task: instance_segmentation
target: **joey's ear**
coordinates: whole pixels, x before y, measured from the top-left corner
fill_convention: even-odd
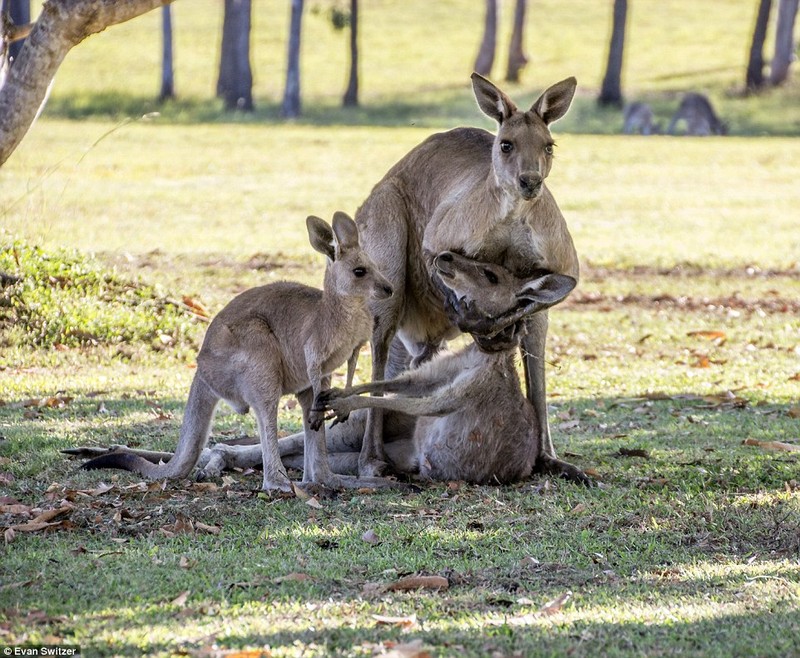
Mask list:
[[[537,310],[543,310],[560,302],[577,286],[577,280],[570,276],[559,274],[546,274],[546,275],[527,281],[521,290],[517,293],[517,297],[530,303],[537,303]]]
[[[480,108],[486,115],[495,120],[500,124],[511,116],[517,109],[516,105],[512,102],[508,96],[487,79],[475,72],[471,76],[474,94]]]
[[[554,122],[564,116],[568,110],[572,101],[576,88],[577,82],[575,77],[571,77],[553,85],[543,92],[539,98],[533,105],[530,111],[535,113],[548,125]]]
[[[359,236],[357,227],[354,221],[350,216],[343,212],[338,211],[334,213],[332,224],[337,246],[337,250],[355,248],[359,247]]]
[[[335,258],[334,241],[334,235],[332,229],[325,221],[318,217],[312,215],[307,217],[306,221],[309,238],[310,243],[315,250],[325,255],[332,260]]]

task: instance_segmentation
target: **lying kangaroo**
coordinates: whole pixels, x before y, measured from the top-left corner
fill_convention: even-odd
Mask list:
[[[345,415],[362,408],[380,408],[418,417],[411,446],[394,445],[393,464],[401,470],[417,469],[423,477],[442,480],[465,480],[477,483],[506,483],[529,476],[535,467],[540,439],[533,406],[523,395],[515,365],[516,351],[513,346],[500,351],[484,352],[475,343],[457,353],[441,354],[417,368],[405,372],[391,380],[368,383],[343,390],[329,389],[317,396],[314,406]],[[456,297],[476,300],[481,312],[490,317],[496,317],[512,309],[526,313],[547,308],[563,300],[576,284],[575,278],[559,274],[546,274],[527,280],[519,279],[503,267],[474,261],[452,253],[444,253],[434,258],[434,265],[444,284]],[[393,393],[392,397],[362,397],[364,393]]]
[[[654,115],[649,104],[641,102],[634,102],[625,107],[623,118],[624,122],[623,129],[624,134],[636,134],[647,135],[658,134],[660,131],[660,126],[654,120]]]
[[[672,118],[668,128],[668,134],[675,134],[675,130],[679,121],[685,121],[687,135],[701,136],[716,135],[726,135],[728,131],[727,125],[717,116],[707,96],[699,93],[687,93],[683,98],[678,109]]]
[[[280,396],[293,392],[302,406],[305,436],[303,480],[334,488],[385,485],[383,480],[346,478],[333,474],[328,463],[322,414],[311,410],[313,399],[329,386],[330,372],[348,360],[348,381],[351,381],[358,351],[367,339],[372,323],[366,300],[389,298],[393,289],[360,245],[356,223],[344,213],[334,214],[332,227],[316,216],[306,219],[311,246],[328,257],[323,291],[293,282],[279,282],[248,290],[232,300],[211,322],[197,360],[197,371],[190,390],[175,456],[167,463],[157,465],[132,453],[112,453],[87,462],[83,468],[123,468],[153,479],[186,477],[194,468],[206,444],[214,411],[221,398],[242,414],[253,408],[257,418],[264,469],[263,489],[289,491],[293,489],[279,455],[277,439],[277,413]]]
[[[323,391],[315,401],[322,407],[343,415],[356,410],[346,421],[329,428],[325,437],[333,470],[341,474],[358,472],[358,452],[361,447],[365,422],[364,407],[385,408],[384,421],[387,458],[395,473],[417,473],[435,480],[463,480],[479,484],[515,481],[530,476],[540,440],[531,403],[523,396],[515,364],[515,347],[488,353],[473,344],[457,353],[441,353],[415,370],[406,371],[393,380],[338,390]],[[500,266],[471,260],[452,253],[440,254],[433,262],[444,284],[456,297],[466,299],[487,316],[496,317],[509,311],[527,313],[532,302],[545,308],[556,303],[569,293],[577,282],[570,277],[550,273],[522,281]],[[261,454],[257,446],[218,444],[203,453],[206,474],[217,475],[225,468],[260,466]],[[279,439],[279,446],[284,465],[303,468],[304,434]],[[359,397],[366,392],[394,392],[395,397]],[[164,458],[164,454],[136,451],[150,459]],[[85,454],[86,449],[77,449],[72,454]]]
[[[395,374],[388,366],[389,346],[396,333],[417,366],[434,355],[444,342],[458,334],[458,329],[469,332],[488,349],[505,347],[504,342],[514,338],[516,320],[504,317],[488,318],[462,312],[432,266],[434,255],[444,251],[453,251],[478,260],[502,265],[522,279],[541,269],[578,279],[579,265],[574,245],[562,214],[544,182],[552,166],[554,143],[548,127],[567,112],[577,84],[573,77],[549,87],[527,111],[522,111],[496,86],[476,73],[472,75],[473,89],[480,109],[500,125],[496,135],[478,128],[459,128],[431,136],[396,163],[375,187],[356,214],[363,246],[387,277],[396,293],[392,298],[372,303],[376,321],[372,335],[373,381]],[[553,472],[559,472],[577,480],[586,480],[578,468],[557,460],[548,427],[545,393],[544,352],[548,321],[546,312],[533,313],[541,306],[532,302],[522,343],[527,393],[533,407],[537,434],[542,438],[533,457]],[[387,462],[382,437],[381,409],[371,409],[358,469],[362,475],[379,475]]]

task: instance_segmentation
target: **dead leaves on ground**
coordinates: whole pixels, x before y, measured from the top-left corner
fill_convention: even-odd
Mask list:
[[[126,505],[126,500],[131,499],[137,503],[147,498],[148,502],[173,500],[177,502],[186,501],[195,491],[204,493],[219,489],[218,485],[211,483],[193,483],[187,490],[166,491],[165,482],[140,482],[124,486],[102,483],[92,489],[69,489],[58,484],[51,485],[45,493],[46,503],[40,507],[23,504],[17,500],[7,496],[0,498],[0,527],[5,543],[14,541],[18,533],[34,533],[73,529],[77,527],[112,527],[113,533],[136,534],[151,534],[156,532],[168,538],[183,534],[196,535],[208,534],[218,535],[222,527],[191,518],[181,511],[173,515],[165,514],[164,504],[155,509],[131,510]],[[128,541],[124,538],[112,537],[112,541]]]

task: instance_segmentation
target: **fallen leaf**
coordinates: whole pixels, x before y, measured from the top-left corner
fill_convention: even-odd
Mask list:
[[[29,514],[32,508],[26,505],[20,504],[0,504],[0,513],[10,514],[15,515],[25,515]]]
[[[185,556],[181,556],[179,563],[179,567],[183,569],[190,569],[196,564],[196,560],[191,560]]]
[[[795,406],[797,407],[792,407],[787,410],[787,414],[790,418],[794,418],[795,419],[800,418],[800,406]]]
[[[441,576],[409,576],[398,580],[386,586],[386,591],[404,591],[420,589],[449,589],[449,583],[448,579]]]
[[[710,361],[708,356],[704,355],[699,355],[697,361],[691,367],[698,368],[710,368]]]
[[[203,532],[209,534],[218,535],[221,531],[221,527],[214,525],[209,525],[198,521],[194,524],[197,531]]]
[[[372,619],[379,625],[386,625],[397,626],[407,628],[414,626],[417,622],[416,615],[404,616],[388,616],[373,614]]]
[[[5,529],[4,534],[4,543],[8,544],[14,541],[16,535],[15,530],[11,527]]]
[[[687,332],[686,336],[693,337],[698,337],[705,338],[710,340],[714,340],[723,341],[727,339],[726,333],[721,331],[707,330],[699,330]]]
[[[568,590],[560,596],[544,605],[538,612],[543,615],[551,615],[560,612],[563,607],[572,597],[572,592]]]
[[[169,604],[174,605],[180,607],[185,607],[188,598],[190,594],[190,590],[186,590],[180,594],[174,599]]]
[[[578,503],[569,511],[574,514],[579,514],[585,512],[587,508],[587,505],[583,503]]]
[[[384,658],[431,658],[431,654],[425,648],[422,640],[416,639],[409,643],[395,644],[385,643],[385,647],[390,650],[387,652],[382,652],[378,654]]]
[[[787,443],[778,441],[763,441],[751,438],[747,438],[742,443],[745,445],[759,447],[766,450],[782,451],[791,452],[800,451],[800,445]]]
[[[317,498],[312,496],[307,500],[305,502],[306,505],[315,509],[322,509],[323,507],[321,503],[317,500]]]
[[[205,318],[209,318],[210,315],[208,310],[204,306],[203,304],[195,300],[188,296],[184,295],[182,299],[183,304],[194,314],[200,317]]]

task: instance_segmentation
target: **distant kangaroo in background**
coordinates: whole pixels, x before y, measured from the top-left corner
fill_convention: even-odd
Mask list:
[[[487,349],[502,349],[518,330],[519,318],[484,318],[460,308],[433,268],[433,258],[442,251],[453,251],[478,260],[503,265],[521,279],[540,269],[578,279],[579,265],[573,242],[562,214],[544,182],[552,167],[554,144],[548,126],[567,112],[578,83],[571,77],[546,89],[528,111],[521,111],[498,87],[476,73],[472,75],[473,90],[480,109],[499,124],[497,136],[479,128],[458,128],[429,137],[395,164],[375,187],[355,215],[363,245],[387,277],[396,293],[391,299],[375,301],[372,306],[376,321],[372,336],[373,380],[381,380],[396,373],[389,361],[389,347],[395,334],[412,357],[412,368],[432,357],[445,341],[466,330]],[[556,458],[547,419],[544,353],[548,321],[546,312],[535,301],[526,317],[527,329],[522,340],[527,393],[533,406],[536,430],[541,439],[532,458],[545,468],[583,482],[587,479],[579,469]],[[378,475],[388,461],[383,447],[381,409],[370,410],[359,466],[361,475]]]
[[[647,135],[658,134],[660,131],[660,126],[654,120],[654,116],[651,108],[648,103],[638,102],[634,102],[625,107],[623,118],[624,119],[623,132],[626,134],[636,134]]]
[[[675,130],[679,121],[686,121],[686,134],[695,136],[724,135],[728,134],[728,127],[716,114],[709,99],[705,95],[698,93],[687,93],[683,98],[678,109],[672,118],[667,131],[670,134],[675,134]]]
[[[333,488],[371,486],[383,486],[389,482],[375,478],[347,478],[332,473],[328,462],[322,414],[311,410],[313,399],[329,386],[331,372],[348,360],[348,383],[352,378],[358,351],[368,338],[373,321],[367,306],[368,299],[386,299],[392,295],[392,287],[360,245],[356,223],[344,213],[335,213],[332,226],[312,215],[306,220],[311,246],[328,257],[323,290],[291,282],[278,282],[248,290],[233,299],[211,322],[197,359],[197,371],[191,385],[176,453],[166,464],[155,464],[131,452],[114,452],[89,461],[82,468],[123,468],[153,479],[186,477],[197,463],[207,441],[214,412],[220,399],[226,400],[239,414],[253,409],[257,419],[264,472],[262,489],[292,491],[292,486],[279,455],[277,415],[280,396],[294,392],[303,410],[304,440],[304,480]]]

